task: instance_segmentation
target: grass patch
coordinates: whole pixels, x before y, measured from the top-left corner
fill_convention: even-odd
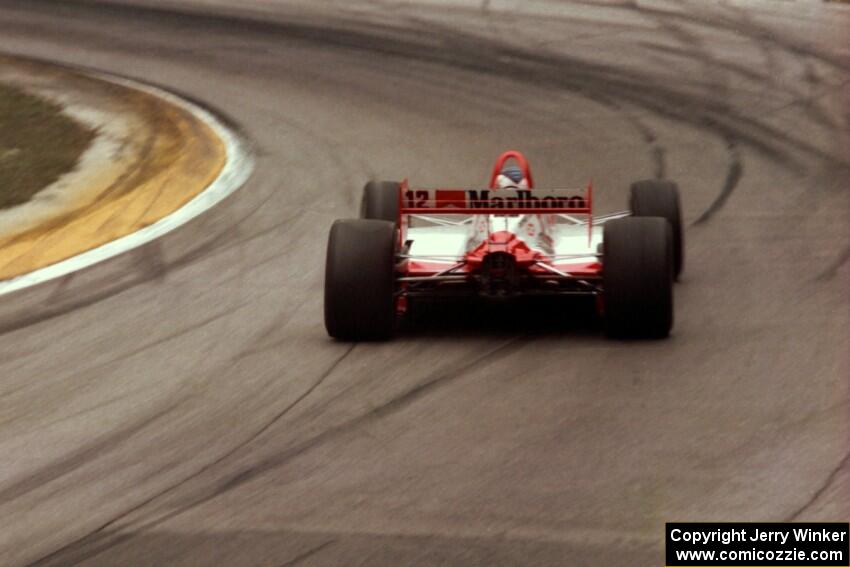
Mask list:
[[[90,145],[95,135],[93,131],[62,113],[61,106],[45,99],[29,94],[18,88],[5,84],[0,84],[0,208],[6,208],[24,203],[36,193],[54,182],[62,175],[75,167],[80,157]]]

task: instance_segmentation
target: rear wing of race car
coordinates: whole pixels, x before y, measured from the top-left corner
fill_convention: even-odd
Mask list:
[[[404,230],[411,215],[521,215],[529,214],[576,215],[586,215],[589,239],[592,235],[593,219],[592,182],[584,190],[546,189],[457,189],[447,188],[425,189],[411,189],[406,179],[401,185],[399,192],[399,226]]]

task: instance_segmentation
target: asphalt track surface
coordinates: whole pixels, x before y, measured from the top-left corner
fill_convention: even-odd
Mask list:
[[[0,31],[4,51],[124,74],[172,89],[222,112],[251,142],[259,160],[252,181],[222,205],[161,240],[87,271],[0,299],[0,565],[183,565],[661,565],[665,520],[847,520],[850,515],[850,300],[850,185],[850,8],[818,2],[528,2],[509,15],[494,1],[463,8],[409,3],[245,2],[225,9],[196,0],[189,15],[164,3],[1,0]],[[494,156],[510,146],[528,152],[539,185],[581,185],[592,177],[602,212],[623,209],[630,180],[664,175],[681,183],[688,226],[686,269],[678,287],[674,335],[663,342],[611,342],[583,314],[560,326],[557,320],[582,306],[537,307],[528,315],[479,308],[424,325],[388,344],[344,344],[327,339],[321,322],[325,236],[332,219],[354,215],[364,180],[409,176],[416,185],[484,184]]]

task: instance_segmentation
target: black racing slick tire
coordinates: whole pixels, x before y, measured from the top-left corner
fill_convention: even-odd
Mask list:
[[[673,324],[673,246],[671,224],[661,217],[641,218],[630,217],[612,221],[604,225],[603,244],[603,290],[604,322],[606,334],[613,338],[663,338],[668,336]]]
[[[395,223],[379,220],[359,219],[337,220],[331,227],[326,259],[324,310],[325,324],[328,334],[336,339],[352,341],[383,340],[391,338],[395,325],[394,274],[396,234]]]
[[[674,264],[674,278],[678,278],[682,271],[684,264],[684,245],[679,190],[675,182],[667,180],[646,180],[633,183],[630,189],[630,209],[635,217],[663,217],[670,223],[672,229]]]
[[[396,182],[382,181],[370,181],[364,186],[360,214],[360,218],[397,222],[399,213],[399,193],[400,183]]]

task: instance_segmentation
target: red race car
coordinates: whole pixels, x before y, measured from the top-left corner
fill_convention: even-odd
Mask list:
[[[326,257],[325,290],[325,325],[330,336],[343,340],[381,340],[390,338],[411,302],[421,298],[459,298],[480,297],[503,300],[525,296],[593,295],[608,336],[622,338],[662,338],[668,335],[673,325],[673,282],[683,267],[682,226],[677,184],[663,179],[633,182],[630,192],[630,211],[597,216],[593,215],[593,188],[565,190],[535,188],[529,164],[521,152],[509,151],[497,158],[488,189],[413,188],[404,182],[370,182],[364,188],[360,219],[337,220],[331,228]]]

